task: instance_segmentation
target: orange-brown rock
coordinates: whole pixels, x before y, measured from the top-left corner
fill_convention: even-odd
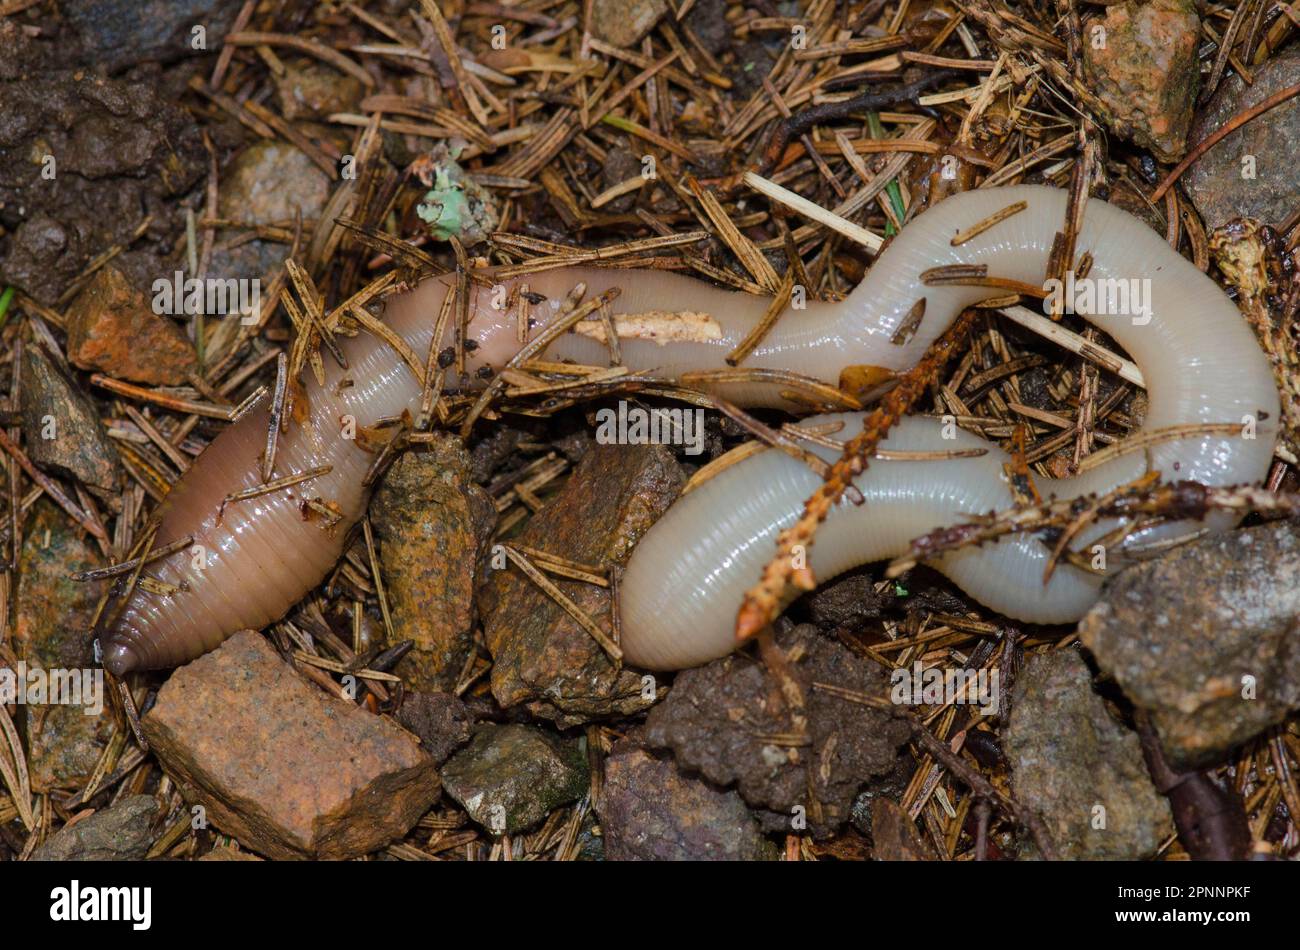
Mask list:
[[[434,762],[421,750],[417,739],[394,723],[342,699],[329,696],[294,672],[257,632],[243,630],[214,651],[176,671],[159,692],[156,706],[142,719],[146,738],[166,770],[175,778],[187,800],[205,808],[207,820],[251,850],[276,859],[314,858],[345,859],[374,851],[406,833],[437,798],[441,789]]]
[[[100,371],[118,378],[154,385],[180,385],[198,368],[193,346],[181,329],[166,316],[154,313],[149,295],[132,285],[124,275],[110,264],[101,269],[73,303],[68,313],[68,355],[72,362],[83,369]]]

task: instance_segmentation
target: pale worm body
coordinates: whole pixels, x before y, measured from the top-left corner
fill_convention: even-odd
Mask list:
[[[365,509],[361,480],[373,457],[340,435],[340,418],[351,414],[361,426],[417,407],[421,389],[417,377],[392,349],[364,334],[346,345],[350,369],[339,369],[326,354],[327,385],[306,387],[312,418],[281,435],[275,473],[282,476],[329,463],[332,472],[300,486],[229,505],[217,522],[222,497],[257,484],[268,419],[264,407],[248,414],[216,438],[167,498],[156,547],[192,533],[208,556],[202,571],[186,551],[148,566],[154,577],[189,589],[166,597],[136,590],[104,643],[106,666],[115,672],[178,665],[212,648],[234,631],[275,621],[325,576],[339,555],[344,531]],[[1082,476],[1039,486],[1045,497],[1105,491],[1153,469],[1173,478],[1223,485],[1259,481],[1267,471],[1276,435],[1279,402],[1268,363],[1246,324],[1224,293],[1143,223],[1096,199],[1087,207],[1076,253],[1092,253],[1091,279],[1149,280],[1150,320],[1127,313],[1088,316],[1126,350],[1143,372],[1150,395],[1144,430],[1188,423],[1250,423],[1255,437],[1197,435],[1124,455]],[[1047,187],[1019,186],[958,194],[909,222],[846,300],[787,312],[742,365],[793,371],[834,385],[848,364],[903,370],[913,365],[961,309],[991,295],[988,287],[922,285],[921,272],[945,264],[987,264],[990,274],[1041,286],[1052,241],[1065,219],[1066,194]],[[623,648],[630,663],[658,670],[694,665],[729,652],[740,597],[775,551],[774,536],[794,519],[818,479],[805,465],[769,450],[728,470],[679,501],[637,546],[621,585]],[[935,527],[1011,503],[997,448],[966,432],[943,440],[937,420],[910,419],[895,429],[884,446],[891,449],[989,448],[982,458],[875,462],[857,482],[866,504],[837,508],[810,553],[810,566],[821,581],[852,566],[902,553],[908,541]],[[687,342],[623,338],[620,351],[627,367],[674,378],[687,371],[715,370],[765,311],[768,301],[662,272],[569,268],[520,279],[555,305],[581,280],[590,297],[617,286],[613,314],[686,311],[712,315],[720,331]],[[1047,548],[1031,537],[948,555],[938,565],[977,600],[1018,619],[1043,623],[1074,620],[1095,600],[1099,578],[1063,564],[1043,586]],[[494,307],[490,288],[474,288],[469,336],[479,344],[468,366],[500,368],[518,349],[516,314]],[[438,278],[388,302],[384,319],[423,358],[449,278]],[[569,333],[551,347],[545,356],[604,366],[609,351],[589,335]],[[333,535],[301,517],[301,496],[335,502],[345,518]],[[720,394],[741,405],[785,405],[778,386],[729,384]],[[1019,200],[1028,207],[957,248],[951,237]],[[926,314],[909,340],[890,342],[922,296]],[[536,335],[555,315],[547,302],[532,307]],[[843,439],[857,432],[856,418],[849,417]]]

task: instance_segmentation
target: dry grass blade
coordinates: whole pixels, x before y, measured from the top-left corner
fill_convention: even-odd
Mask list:
[[[4,781],[20,817],[29,832],[34,832],[37,826],[31,803],[31,787],[25,754],[20,739],[7,710],[4,705],[0,703],[0,730],[5,740],[5,748],[0,749],[0,776]]]
[[[795,271],[792,267],[787,272],[763,317],[746,336],[725,358],[728,365],[735,367],[745,360],[761,342],[774,325],[790,303],[795,283]]]

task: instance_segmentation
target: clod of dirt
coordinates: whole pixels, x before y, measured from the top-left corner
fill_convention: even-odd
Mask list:
[[[240,6],[224,0],[65,0],[60,8],[80,40],[83,62],[113,72],[141,62],[166,62],[217,51]]]
[[[100,269],[68,310],[67,321],[69,359],[80,368],[99,371],[118,378],[154,385],[180,385],[198,370],[194,347],[179,327],[167,317],[155,313],[149,295],[135,287],[123,273],[110,264]]]
[[[430,693],[415,692],[406,694],[397,715],[398,722],[419,737],[423,747],[437,765],[441,766],[453,752],[470,740],[472,734],[473,716],[467,706],[457,697],[450,693],[442,692]]]
[[[287,64],[284,74],[274,77],[277,97],[283,117],[289,121],[326,118],[331,113],[355,112],[364,90],[359,80],[314,60],[300,60]]]
[[[1131,1],[1106,7],[1104,16],[1089,18],[1083,24],[1083,55],[1085,71],[1107,110],[1106,122],[1116,134],[1149,149],[1162,161],[1176,161],[1184,153],[1199,81],[1197,49],[1201,24],[1192,0],[1153,0],[1140,4]]]
[[[103,79],[80,73],[53,72],[0,83],[0,223],[13,232],[0,265],[0,281],[18,286],[43,303],[52,305],[93,256],[111,247],[128,244],[145,216],[152,215],[151,235],[166,234],[178,210],[173,196],[189,189],[206,169],[206,153],[192,115],[164,99],[154,84]]]
[[[1252,217],[1277,227],[1294,211],[1294,197],[1300,189],[1300,166],[1292,159],[1300,148],[1300,102],[1293,98],[1265,112],[1232,133],[1195,161],[1180,179],[1209,232],[1237,217]],[[1231,68],[1193,126],[1191,140],[1196,143],[1221,128],[1237,113],[1300,81],[1300,51],[1292,50],[1277,54],[1252,72],[1254,81],[1247,87]]]
[[[442,780],[448,794],[464,807],[472,819],[494,835],[513,834],[535,825],[554,809],[578,800],[588,790],[589,774],[586,758],[577,742],[560,739],[538,728],[522,725],[484,725],[477,728],[470,744],[451,758],[442,769]]]
[[[5,56],[0,57],[0,82],[15,80],[44,67],[47,51],[22,29],[13,18],[0,19],[0,49],[5,50]]]
[[[761,860],[773,858],[773,849],[737,792],[721,790],[700,779],[683,774],[668,756],[657,756],[626,740],[617,744],[605,761],[605,779],[598,808],[605,842],[605,856],[611,860]]]
[[[221,217],[247,226],[274,225],[293,230],[297,215],[302,216],[304,235],[310,235],[312,224],[320,215],[329,197],[331,180],[305,153],[293,146],[276,140],[260,140],[251,144],[238,154],[222,174],[218,205]],[[263,279],[284,261],[290,250],[289,245],[256,239],[235,247],[223,246],[240,234],[236,229],[219,230],[209,270],[210,274],[223,278]]]
[[[35,670],[73,670],[78,676],[79,687],[87,684],[80,671],[93,669],[94,661],[89,632],[99,594],[95,585],[70,580],[69,574],[103,565],[98,551],[60,508],[41,498],[25,526],[17,579],[17,616],[13,645],[18,658],[27,664],[29,675]],[[79,690],[80,704],[29,704],[24,711],[32,789],[39,792],[82,787],[93,771],[113,731],[113,713],[109,699],[102,691],[95,696]],[[99,714],[89,714],[99,705]]]
[[[1105,588],[1102,599],[1080,622],[1079,634],[1103,670],[1113,676],[1130,700],[1149,712],[1167,757],[1175,767],[1188,768],[1219,762],[1232,748],[1282,720],[1300,704],[1300,631],[1295,620],[1300,610],[1300,527],[1292,520],[1204,538],[1126,570]]]
[[[414,690],[434,691],[452,689],[473,647],[474,593],[498,513],[490,496],[472,481],[469,455],[456,437],[444,434],[423,451],[404,453],[384,477],[370,511],[379,544],[380,567],[397,640],[414,639],[415,645],[394,671]]]
[[[824,631],[831,632],[841,629],[859,630],[866,621],[879,618],[884,610],[895,598],[892,592],[876,593],[876,579],[868,573],[854,572],[833,580],[810,595],[806,601],[812,621]]]
[[[590,30],[593,36],[609,44],[620,47],[630,47],[640,41],[668,11],[666,0],[593,0],[590,15]]]
[[[616,148],[609,151],[603,164],[601,174],[601,188],[608,189],[641,175],[643,167],[640,156],[625,148]],[[637,199],[637,192],[631,192],[614,199],[603,205],[604,209],[612,213],[622,213],[631,209]]]
[[[494,696],[503,707],[525,704],[529,711],[568,726],[602,716],[631,714],[647,707],[654,699],[643,687],[642,674],[615,667],[603,649],[572,616],[516,568],[495,571],[482,588],[480,600],[488,646],[494,658],[491,683]],[[559,493],[526,524],[517,543],[596,567],[625,563],[637,541],[678,496],[686,477],[669,448],[651,445],[598,445],[589,450]],[[551,581],[609,634],[611,609],[609,589],[553,576]]]
[[[151,827],[158,811],[157,801],[150,795],[133,795],[124,798],[78,822],[64,827],[35,849],[31,859],[35,861],[93,861],[138,860],[145,857],[153,837]]]
[[[91,401],[50,357],[35,344],[24,348],[22,368],[21,413],[24,442],[28,456],[38,466],[72,478],[91,488],[107,493],[116,493],[121,475],[120,459]]]
[[[440,794],[436,767],[413,736],[391,722],[319,690],[293,672],[257,632],[243,630],[214,651],[177,670],[158,693],[157,703],[142,721],[146,737],[165,770],[174,777],[188,802],[202,804],[211,823],[253,850],[275,859],[317,858],[346,859],[373,851],[406,833]]]
[[[1092,690],[1090,672],[1080,655],[1068,649],[1030,656],[1016,683],[1014,700],[1003,744],[1011,765],[1013,791],[1020,801],[1041,816],[1061,858],[1073,860],[1131,860],[1149,857],[1174,828],[1168,802],[1157,792],[1148,773],[1137,735],[1113,720],[1103,699]]]
[[[817,837],[827,837],[849,818],[854,795],[871,779],[895,768],[896,752],[909,736],[908,726],[888,714],[814,687],[815,683],[877,698],[889,694],[884,674],[838,644],[820,636],[811,625],[800,625],[778,636],[778,642],[790,657],[790,667],[803,693],[807,723],[807,745],[785,740],[792,732],[792,719],[773,676],[749,654],[732,655],[678,674],[668,698],[650,712],[646,725],[647,741],[651,746],[672,748],[679,763],[721,786],[736,783],[741,796],[752,806],[777,813],[785,830],[803,831],[803,823]]]
[[[726,18],[727,6],[726,0],[698,0],[690,9],[683,21],[686,27],[690,29],[703,47],[712,55],[716,56],[731,46],[734,40],[734,30]]]

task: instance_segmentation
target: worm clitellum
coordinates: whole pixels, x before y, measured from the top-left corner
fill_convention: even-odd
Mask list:
[[[305,484],[227,505],[218,520],[223,497],[258,485],[269,414],[263,405],[223,430],[164,501],[155,548],[191,535],[204,552],[201,571],[189,550],[150,564],[153,576],[186,589],[166,596],[135,589],[103,642],[105,667],[114,672],[175,666],[199,656],[239,629],[261,627],[280,617],[327,574],[339,555],[346,528],[364,512],[363,475],[374,458],[340,433],[344,415],[363,425],[416,408],[422,388],[415,374],[393,349],[366,333],[346,342],[347,370],[326,359],[326,386],[305,385],[308,414],[279,439],[276,476],[331,465],[330,471]],[[1150,312],[1084,314],[1124,348],[1143,371],[1149,397],[1144,430],[1199,423],[1239,423],[1244,435],[1199,435],[1161,442],[1120,456],[1079,476],[1038,486],[1044,496],[1067,497],[1112,489],[1147,472],[1219,486],[1260,481],[1273,456],[1279,401],[1269,365],[1251,331],[1223,291],[1144,224],[1100,200],[1088,202],[1076,250],[1092,253],[1091,280],[1140,281]],[[903,370],[914,364],[962,308],[990,296],[987,286],[925,286],[922,272],[948,264],[986,264],[991,274],[1041,287],[1052,242],[1065,217],[1066,192],[1042,186],[1016,186],[957,194],[909,222],[846,300],[787,312],[742,365],[789,370],[835,385],[844,366],[864,365]],[[720,656],[733,649],[735,610],[819,479],[805,464],[770,449],[727,470],[677,502],[639,543],[621,584],[622,646],[629,663],[653,669],[684,668]],[[946,440],[940,420],[911,418],[891,431],[887,449],[989,449],[981,458],[876,462],[855,482],[866,504],[841,503],[819,533],[808,564],[821,581],[851,567],[902,553],[911,539],[967,515],[1011,505],[999,448],[960,430]],[[764,313],[769,301],[657,271],[564,268],[519,279],[551,301],[531,307],[541,329],[573,286],[585,282],[588,298],[618,287],[613,314],[690,313],[699,315],[686,338],[623,338],[619,346],[626,366],[667,376],[717,368]],[[1011,617],[1032,622],[1072,622],[1096,599],[1100,578],[1064,563],[1042,584],[1048,549],[1036,538],[1013,536],[988,547],[952,552],[936,564],[974,598]],[[468,377],[484,364],[497,370],[518,350],[516,315],[494,306],[491,288],[473,286]],[[384,321],[423,356],[451,278],[441,276],[387,302]],[[590,335],[566,333],[546,356],[598,365],[609,359],[605,345]],[[331,536],[300,514],[300,494],[336,502],[345,520]],[[722,395],[741,406],[783,405],[773,386],[731,384]],[[952,246],[954,236],[1020,200],[1028,206],[968,241]],[[925,315],[909,339],[897,331],[923,297]],[[1219,515],[1206,523],[1226,528],[1233,520]],[[844,438],[857,431],[849,415]]]

